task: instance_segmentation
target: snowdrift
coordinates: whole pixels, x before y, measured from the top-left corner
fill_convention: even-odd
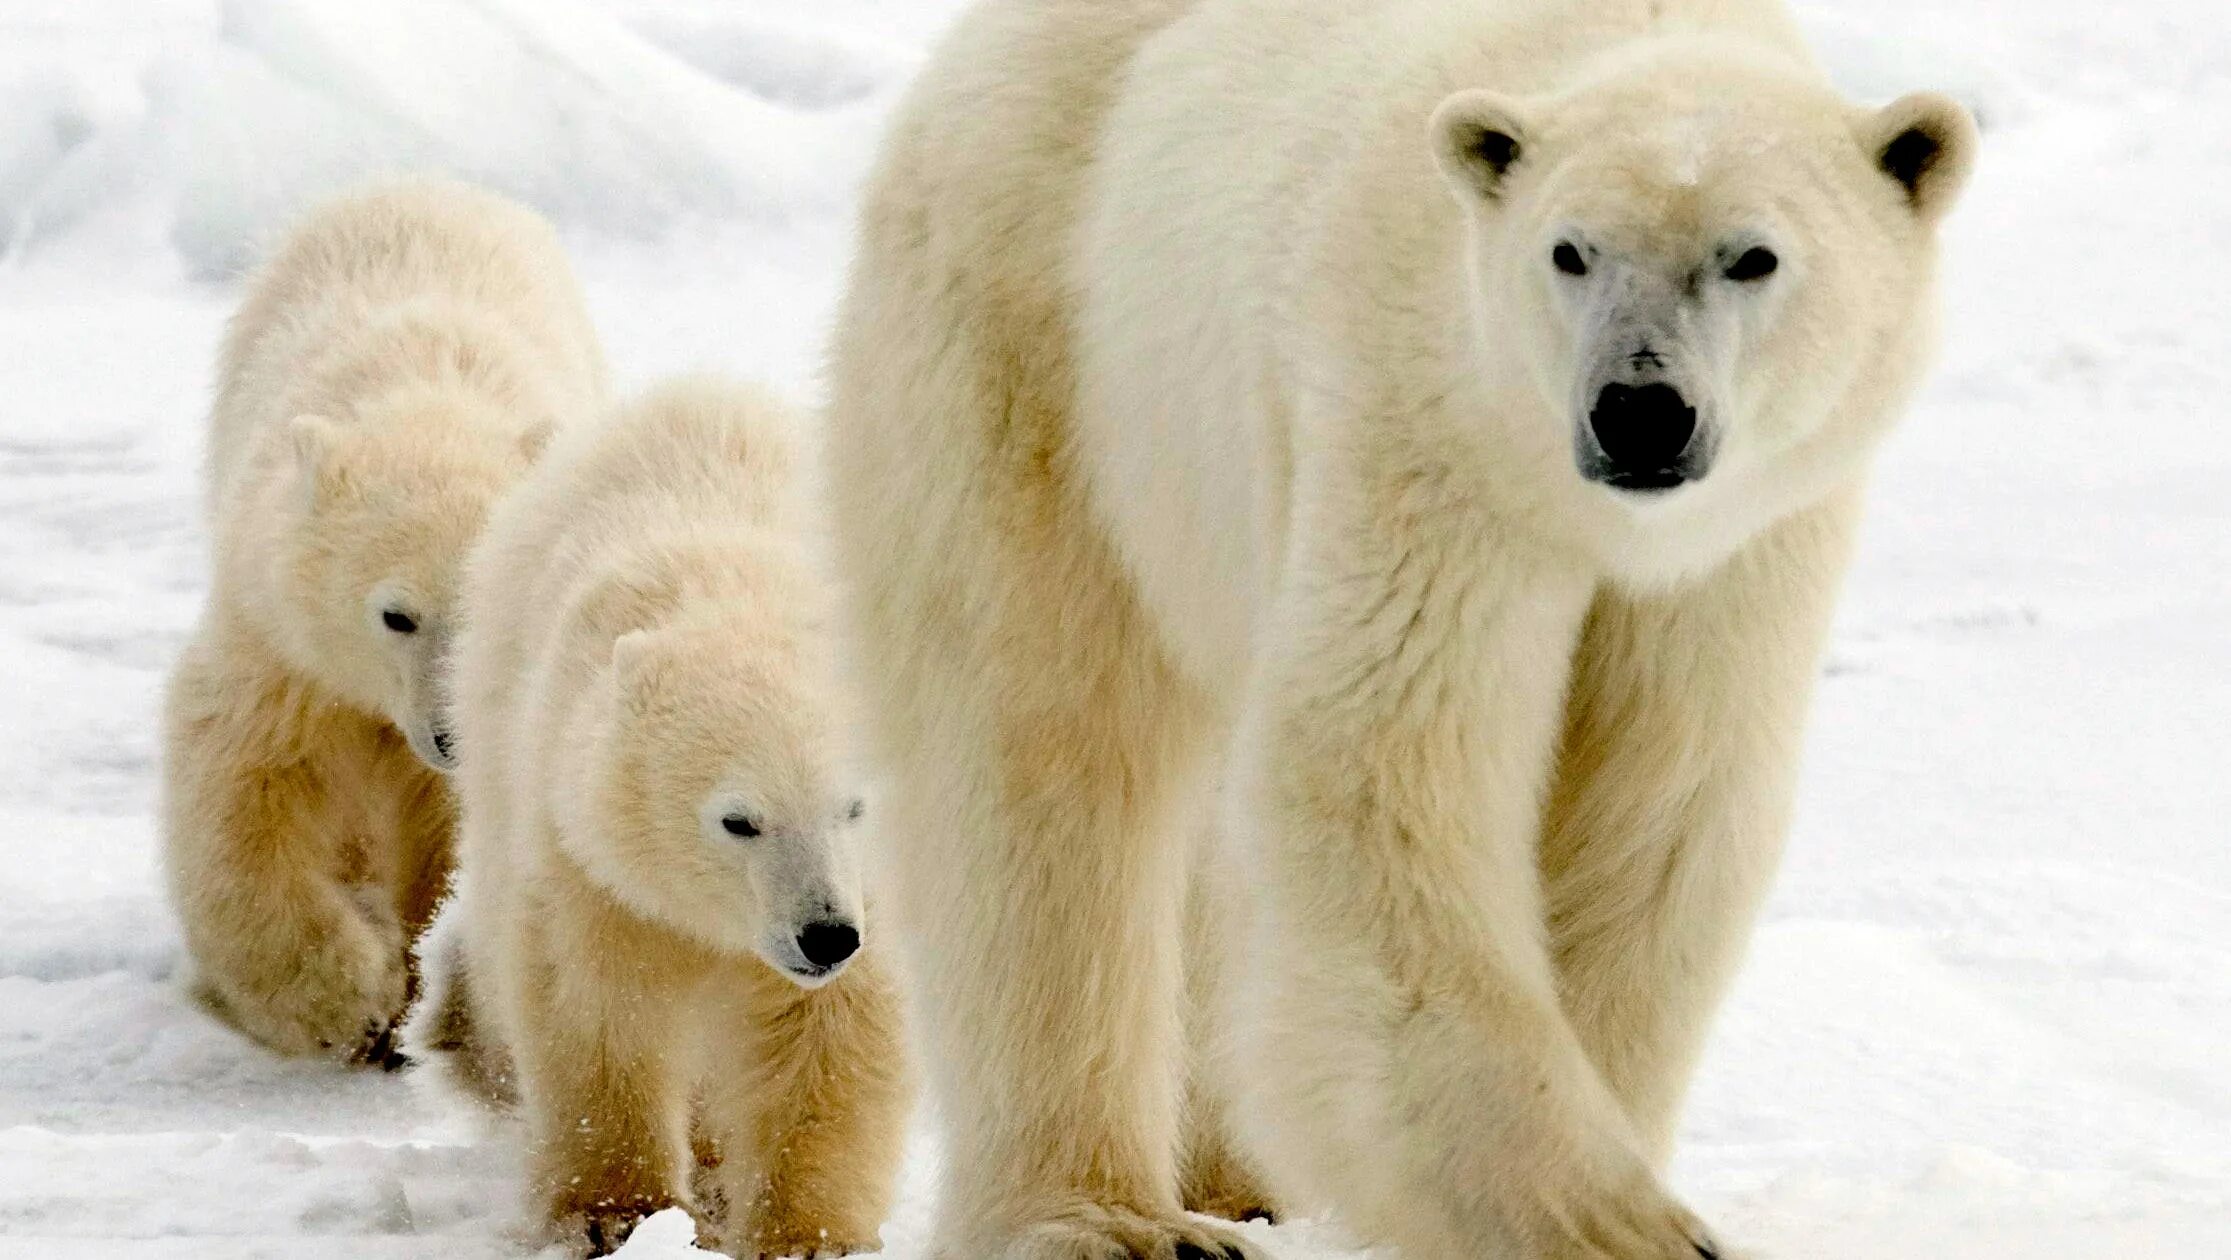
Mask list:
[[[853,35],[825,34],[809,24],[720,15],[644,15],[639,29],[609,12],[564,0],[223,0],[206,28],[148,58],[131,99],[104,102],[60,66],[34,69],[0,92],[0,245],[18,255],[97,223],[121,234],[165,238],[195,276],[232,273],[303,203],[381,174],[438,168],[525,199],[565,223],[628,236],[655,236],[690,218],[822,216],[845,197],[869,155],[883,94],[901,79],[913,56]]]

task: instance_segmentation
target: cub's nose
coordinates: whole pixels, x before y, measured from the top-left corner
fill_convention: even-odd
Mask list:
[[[432,734],[432,742],[436,751],[443,759],[454,759],[454,752],[453,739],[450,732],[438,730]]]
[[[1697,413],[1674,387],[1660,383],[1632,386],[1614,383],[1603,386],[1590,411],[1589,424],[1605,460],[1595,478],[1620,489],[1664,489],[1682,484],[1690,474],[1680,463],[1697,430]]]
[[[796,942],[802,955],[813,966],[825,969],[834,967],[850,958],[859,948],[859,934],[852,924],[839,921],[820,921],[807,924],[797,936]]]

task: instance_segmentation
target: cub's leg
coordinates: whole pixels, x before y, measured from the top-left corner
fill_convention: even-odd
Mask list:
[[[399,925],[403,939],[411,945],[406,954],[408,1003],[416,1016],[427,980],[421,943],[446,895],[455,858],[456,798],[447,777],[423,766],[399,734],[385,729],[370,750],[356,782],[346,788],[359,796],[366,864],[385,912]],[[389,1067],[407,1064],[400,1037],[387,1059]]]
[[[387,877],[396,915],[409,939],[416,941],[430,925],[447,892],[454,863],[457,816],[456,797],[447,778],[420,765],[398,739],[388,770],[399,803],[395,842]]]
[[[390,1060],[391,1030],[406,998],[406,950],[399,929],[362,908],[340,876],[356,856],[348,808],[334,793],[336,761],[365,755],[375,734],[361,720],[279,668],[205,632],[182,655],[165,700],[164,829],[166,875],[201,995],[242,1030],[281,1053],[384,1062]]]
[[[1247,1120],[1277,1179],[1339,1206],[1361,1231],[1409,1256],[1523,1256],[1533,1260],[1693,1260],[1712,1253],[1699,1224],[1660,1187],[1625,1114],[1590,1062],[1562,1008],[1549,952],[1538,864],[1540,806],[1562,717],[1567,668],[1593,590],[1593,576],[1431,482],[1428,459],[1378,481],[1343,451],[1299,476],[1293,564],[1238,748],[1233,824],[1249,828],[1262,917],[1254,939]]]
[[[402,1031],[401,1050],[411,1059],[418,1060],[472,1100],[492,1108],[515,1109],[518,1099],[509,1052],[488,1013],[490,977],[476,975],[469,941],[475,932],[465,920],[476,903],[454,893],[412,947],[419,989]]]
[[[880,1249],[879,1233],[894,1197],[910,1102],[898,994],[877,954],[869,951],[826,987],[808,991],[791,984],[756,959],[739,960],[718,971],[708,987],[708,1016],[702,1031],[704,1074],[700,1088],[700,1162],[707,1165],[707,1212],[720,1248],[738,1257],[833,1256]]]
[[[1186,1210],[1231,1220],[1275,1219],[1271,1197],[1250,1157],[1240,1147],[1232,1109],[1231,986],[1242,981],[1237,953],[1244,945],[1249,892],[1233,868],[1231,856],[1218,848],[1220,839],[1211,816],[1199,829],[1185,909],[1185,1011],[1186,1074],[1182,1103],[1179,1168],[1181,1198]]]
[[[616,1251],[642,1218],[686,1201],[691,1057],[683,1035],[702,963],[695,951],[672,947],[670,937],[613,906],[599,893],[575,886],[570,893],[516,902],[528,920],[514,938],[504,992],[513,1005],[507,1031],[528,1127],[530,1200],[538,1205],[550,1240],[593,1256]],[[572,885],[579,882],[552,874],[547,884]]]
[[[1790,810],[1804,718],[1857,511],[1838,502],[1792,519],[1759,538],[1710,579],[1674,595],[1644,598],[1604,594],[1594,605],[1583,640],[1543,850],[1552,937],[1566,1009],[1590,1055],[1660,1165],[1670,1155],[1678,1109],[1716,1005],[1737,964],[1779,854]]]

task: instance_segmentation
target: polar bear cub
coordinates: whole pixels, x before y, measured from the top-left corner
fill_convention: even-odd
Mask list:
[[[861,953],[863,898],[852,851],[864,809],[846,767],[825,602],[783,408],[763,394],[698,380],[669,386],[556,451],[499,511],[471,564],[456,681],[464,808],[458,895],[429,944],[434,983],[409,1037],[486,1096],[516,1096],[529,1129],[531,1193],[553,1240],[595,1253],[617,1246],[643,1215],[675,1204],[693,1206],[716,1243],[740,1255],[842,1253],[874,1247],[892,1192],[907,1103],[895,995],[875,952]]]
[[[209,503],[214,571],[206,611],[169,680],[165,721],[163,834],[169,883],[201,999],[276,1051],[393,1064],[390,1029],[407,999],[409,937],[422,927],[447,876],[453,821],[452,796],[436,770],[452,759],[438,696],[458,570],[491,505],[523,471],[553,428],[602,404],[604,364],[576,282],[552,229],[528,209],[463,185],[418,180],[375,189],[312,212],[255,277],[223,347],[210,433]]]

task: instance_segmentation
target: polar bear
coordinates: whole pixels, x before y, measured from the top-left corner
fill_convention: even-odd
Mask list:
[[[1810,688],[1873,449],[1923,370],[1931,342],[1935,227],[1961,187],[1976,140],[1966,112],[1935,94],[1862,109],[1830,92],[1778,0],[987,0],[962,19],[900,109],[871,181],[833,356],[830,493],[882,767],[895,905],[921,998],[928,1072],[950,1140],[940,1254],[1043,1258],[1241,1254],[1253,1244],[1179,1209],[1255,1198],[1198,1181],[1192,1151],[1232,1149],[1229,1115],[1276,1202],[1335,1207],[1365,1241],[1415,1256],[1693,1258],[1718,1246],[1660,1182],[1685,1084],[1778,854]],[[1181,972],[1222,967],[1235,1069],[1223,1083],[1182,1080]],[[1212,831],[1233,846],[1244,892],[1181,931],[1189,838]]]
[[[439,674],[450,638],[456,572],[490,505],[523,470],[552,427],[599,404],[605,369],[580,293],[552,229],[527,209],[465,186],[425,181],[381,187],[313,211],[254,278],[223,346],[209,441],[209,507],[214,566],[207,606],[168,683],[162,821],[169,891],[182,923],[195,991],[216,1011],[275,1050],[394,1065],[391,1031],[410,986],[406,940],[429,915],[449,865],[453,801],[437,770],[453,757],[440,706]]]
[[[853,848],[864,806],[851,785],[845,713],[830,647],[827,580],[784,410],[771,395],[708,380],[666,385],[609,422],[565,438],[497,511],[469,566],[456,678],[462,821],[457,894],[428,943],[429,995],[405,1036],[495,1103],[517,1097],[529,1131],[531,1195],[551,1240],[598,1253],[618,1246],[642,1215],[676,1204],[695,1206],[713,1241],[737,1255],[830,1255],[873,1249],[893,1193],[909,1098],[896,991],[876,950],[863,950],[863,892]],[[692,1113],[703,1171],[692,1194]]]

